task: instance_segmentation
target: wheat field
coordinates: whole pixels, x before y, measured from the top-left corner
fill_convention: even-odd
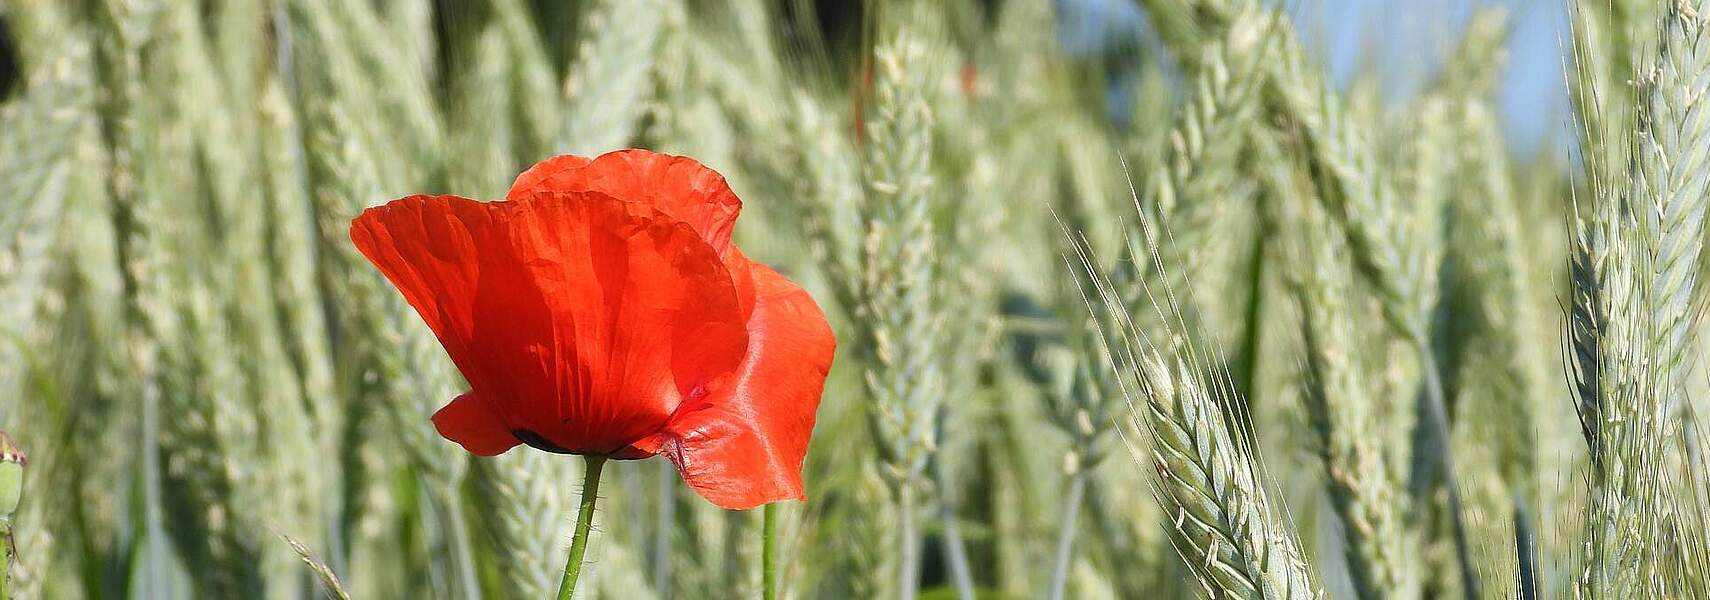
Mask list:
[[[1710,598],[1710,377],[1704,370],[1710,132],[1710,0],[1561,0],[1571,21],[1554,74],[1569,91],[1560,147],[1517,154],[1497,103],[1513,16],[1501,7],[1478,8],[1445,42],[1439,70],[1405,97],[1390,97],[1369,69],[1339,85],[1309,29],[1266,0],[1131,0],[1147,34],[1091,53],[1063,34],[1069,0],[354,0],[0,0],[0,538],[0,600],[11,598],[704,598]],[[802,473],[806,499],[735,512],[702,500],[665,458],[595,462],[524,448],[480,458],[438,435],[429,416],[468,387],[432,330],[352,243],[348,228],[363,209],[419,192],[495,200],[537,160],[635,147],[691,157],[723,174],[744,206],[734,236],[748,254],[806,288],[838,338]],[[592,515],[590,538],[575,534],[577,515]]]

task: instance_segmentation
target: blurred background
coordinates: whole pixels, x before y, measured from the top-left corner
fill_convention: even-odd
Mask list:
[[[1504,124],[1518,153],[1528,156],[1549,141],[1559,142],[1569,129],[1564,50],[1570,47],[1569,2],[1561,0],[1439,0],[1412,2],[1405,0],[1300,0],[1277,3],[1301,25],[1313,44],[1321,48],[1324,64],[1339,85],[1346,86],[1356,74],[1377,70],[1388,95],[1400,98],[1412,93],[1438,69],[1445,49],[1478,8],[1501,7],[1510,12],[1509,34],[1504,43],[1511,67],[1498,93]],[[1133,43],[1158,44],[1142,8],[1131,0],[1052,0],[1063,45],[1078,51]],[[859,22],[859,3],[821,1],[814,8],[829,27],[856,27]],[[0,38],[0,88],[9,90],[19,82],[16,41],[10,35]]]
[[[1273,505],[1331,597],[1370,597],[1331,472],[1325,469],[1300,292],[1300,237],[1322,167],[1295,134],[1325,128],[1348,169],[1392,201],[1377,206],[1406,266],[1407,301],[1430,315],[1411,338],[1385,327],[1388,288],[1358,283],[1340,295],[1352,331],[1339,355],[1363,382],[1360,437],[1375,448],[1382,513],[1404,523],[1401,597],[1511,596],[1531,580],[1547,595],[1571,589],[1588,461],[1561,360],[1569,202],[1586,188],[1579,88],[1626,89],[1625,66],[1657,19],[1644,2],[1331,0],[872,0],[0,0],[0,423],[30,458],[12,527],[11,594],[21,598],[302,598],[347,593],[356,598],[541,598],[556,590],[578,492],[580,462],[525,449],[477,459],[436,435],[427,416],[465,387],[430,332],[348,242],[346,226],[362,208],[418,192],[496,199],[535,160],[639,146],[692,156],[725,174],[745,204],[736,241],[812,291],[841,339],[806,469],[809,501],[784,505],[784,597],[1197,597],[1201,592],[1173,529],[1182,525],[1155,480],[1147,433],[1095,325],[1109,322],[1084,297],[1097,274],[1128,293],[1137,328],[1201,345],[1236,437],[1262,455]],[[717,510],[686,490],[665,460],[609,465],[583,597],[758,597],[759,514]],[[1165,280],[1183,292],[1185,319],[1154,316],[1134,290]],[[1448,400],[1447,440],[1433,437],[1415,403],[1433,381]],[[1447,486],[1431,462],[1449,446],[1457,461]],[[1150,267],[1136,240],[1170,238]],[[1414,347],[1429,347],[1437,368],[1416,364]]]

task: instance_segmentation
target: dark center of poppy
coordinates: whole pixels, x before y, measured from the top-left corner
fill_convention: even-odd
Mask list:
[[[562,454],[575,454],[570,450],[557,445],[538,434],[530,430],[524,429],[515,429],[511,432],[517,439],[527,445],[536,449],[551,453]]]

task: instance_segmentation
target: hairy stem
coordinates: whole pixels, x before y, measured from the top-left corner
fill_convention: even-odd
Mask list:
[[[601,472],[607,459],[602,456],[587,456],[584,474],[583,489],[571,546],[558,594],[558,600],[569,600],[573,597],[575,588],[582,566],[597,500]]]
[[[0,516],[0,600],[8,600],[10,596],[10,567],[14,557],[14,545],[11,520],[10,516]]]

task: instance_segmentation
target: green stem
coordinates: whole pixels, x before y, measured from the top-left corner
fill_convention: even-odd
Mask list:
[[[919,571],[920,549],[915,512],[915,480],[913,476],[904,478],[899,491],[897,508],[899,523],[898,529],[899,559],[897,565],[897,581],[898,587],[896,597],[900,600],[913,600],[917,597]]]
[[[573,597],[576,584],[581,570],[598,495],[598,490],[602,468],[607,459],[602,456],[587,456],[583,484],[583,489],[571,546],[558,594],[558,600],[569,600]]]
[[[1054,563],[1047,598],[1054,600],[1061,600],[1064,596],[1067,578],[1073,556],[1073,547],[1077,529],[1078,514],[1084,497],[1087,477],[1084,467],[1078,467],[1072,476],[1067,497],[1061,517]]]
[[[771,503],[763,506],[762,552],[762,599],[767,600],[774,600],[777,596],[777,560],[776,556],[777,520],[777,503]]]
[[[933,473],[936,487],[943,492],[938,505],[942,531],[942,547],[950,575],[958,600],[972,600],[975,596],[973,583],[964,542],[960,534],[951,494],[952,486],[944,457],[938,457],[933,461]]]
[[[440,497],[439,501],[443,507],[449,537],[448,541],[464,599],[479,600],[481,596],[480,589],[468,531],[468,524],[463,512],[460,498],[453,494],[449,497]],[[454,483],[448,482],[448,487],[453,490],[458,486]]]
[[[0,516],[0,600],[7,600],[10,596],[10,568],[15,550],[10,516]]]
[[[1269,239],[1273,233],[1269,218],[1262,217],[1249,255],[1250,265],[1247,275],[1250,290],[1243,309],[1243,335],[1235,363],[1234,381],[1239,387],[1234,391],[1245,400],[1249,415],[1259,403],[1257,380],[1259,355],[1262,350],[1264,325],[1261,321],[1264,313],[1266,271],[1267,265],[1265,240]],[[1257,447],[1256,433],[1253,428],[1242,428],[1247,444]]]
[[[1524,499],[1516,498],[1514,502],[1513,519],[1515,524],[1514,529],[1518,577],[1518,589],[1514,595],[1520,600],[1538,600],[1537,561],[1533,540],[1530,514]]]
[[[1434,432],[1439,454],[1437,467],[1440,481],[1445,488],[1448,514],[1465,596],[1470,600],[1480,597],[1477,573],[1472,563],[1470,544],[1462,517],[1462,504],[1455,474],[1453,457],[1450,448],[1451,436],[1441,375],[1429,342],[1424,336],[1415,336],[1415,345],[1420,358],[1420,364],[1426,387],[1426,414],[1428,425]]]
[[[659,474],[658,503],[653,546],[651,550],[654,571],[655,591],[663,598],[671,598],[670,555],[669,550],[675,517],[675,485],[679,477],[673,465],[667,461],[656,461],[659,465]]]

